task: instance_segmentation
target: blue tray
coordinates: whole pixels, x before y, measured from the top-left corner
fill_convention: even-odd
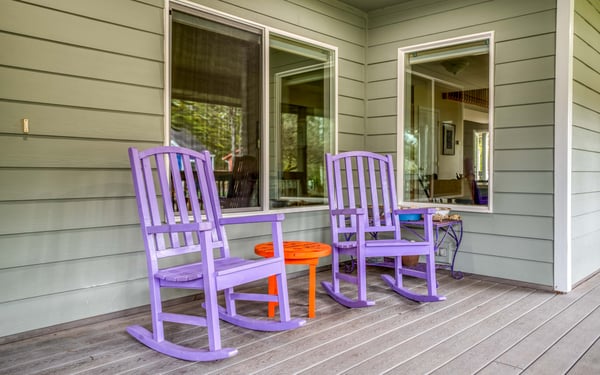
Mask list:
[[[398,216],[400,221],[416,221],[421,220],[421,214],[399,214]]]

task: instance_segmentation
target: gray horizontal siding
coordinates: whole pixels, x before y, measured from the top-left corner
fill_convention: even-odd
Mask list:
[[[600,4],[594,1],[584,0],[575,0],[573,63],[573,119],[572,142],[572,249],[573,259],[572,266],[573,282],[581,281],[600,268],[600,256],[598,244],[600,240],[600,49]]]
[[[0,13],[0,42],[10,53],[0,54],[0,187],[0,282],[16,286],[0,298],[0,336],[7,335],[148,304],[145,262],[127,156],[127,147],[146,148],[162,144],[164,137],[164,111],[163,0],[110,0],[99,2],[33,0],[28,2],[4,1]],[[201,0],[201,4],[262,24],[339,47],[340,147],[350,149],[364,147],[365,85],[365,15],[349,8],[314,0],[268,1],[258,2]],[[285,239],[329,241],[328,216],[322,211],[287,214],[284,224]],[[253,226],[230,227],[231,251],[241,256],[254,256],[253,244],[269,239],[270,226]],[[22,121],[29,118],[30,134],[22,135]],[[167,297],[180,296],[187,292],[170,292]],[[302,269],[290,266],[290,272]]]
[[[553,220],[554,78],[555,30],[556,4],[554,0],[519,1],[515,0],[501,1],[452,0],[440,2],[436,1],[409,2],[387,9],[370,13],[367,64],[367,101],[366,144],[368,149],[378,152],[388,152],[396,148],[397,134],[397,49],[402,47],[494,30],[495,56],[493,181],[492,192],[494,200],[493,214],[480,214],[461,212],[465,226],[462,253],[457,259],[458,268],[483,274],[549,285],[553,285]],[[528,248],[537,249],[529,253]]]
[[[130,146],[145,148],[163,143],[163,46],[161,6],[132,1],[111,1],[100,3],[61,1],[4,2],[0,14],[0,42],[12,52],[0,54],[0,161],[0,246],[2,250],[0,280],[15,287],[2,295],[0,336],[120,310],[143,304],[147,301],[144,260],[126,150]],[[23,118],[29,119],[30,134],[22,135]]]

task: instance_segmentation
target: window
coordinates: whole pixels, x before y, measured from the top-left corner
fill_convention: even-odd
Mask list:
[[[331,130],[333,119],[332,94],[334,90],[333,55],[331,51],[277,35],[272,35],[270,41],[270,82],[275,87],[272,102],[273,113],[271,117],[271,137],[273,141],[272,158],[270,174],[271,179],[270,204],[272,208],[291,206],[322,205],[326,204],[325,187],[324,154],[332,151],[332,137]]]
[[[488,208],[491,174],[490,138],[492,98],[490,91],[492,84],[490,49],[492,38],[491,32],[479,35],[424,45],[401,48],[399,52],[399,107],[402,114],[399,118],[399,131],[402,135],[399,156],[401,160],[402,198],[403,202],[432,203]]]
[[[169,144],[203,151],[208,150],[212,156],[221,203],[224,209],[250,209],[290,207],[325,204],[324,185],[324,153],[332,150],[334,109],[334,50],[287,36],[271,33],[266,28],[187,8],[177,6],[171,11],[170,52],[170,117]]]

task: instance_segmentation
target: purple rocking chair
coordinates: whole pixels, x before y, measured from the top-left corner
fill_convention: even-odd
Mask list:
[[[332,240],[332,282],[322,282],[322,286],[332,298],[342,305],[352,308],[374,305],[374,301],[367,300],[367,288],[366,273],[367,259],[380,257],[393,259],[394,276],[382,275],[383,280],[397,293],[411,300],[426,302],[445,300],[445,297],[437,295],[437,291],[432,216],[436,209],[399,209],[397,203],[392,157],[361,151],[353,151],[336,155],[326,154],[327,185],[328,189]],[[423,216],[424,224],[424,241],[413,241],[401,238],[399,214],[418,214]],[[427,282],[428,294],[418,294],[403,286],[403,275],[424,278]],[[425,256],[426,265],[424,271],[402,267],[401,256],[420,255]],[[356,264],[356,274],[350,274],[340,270],[341,256],[351,257]],[[352,283],[357,286],[357,298],[350,298],[340,291],[340,281]]]
[[[222,218],[221,211],[209,153],[174,147],[157,147],[145,151],[129,148],[129,154],[147,262],[152,322],[152,332],[138,325],[128,327],[127,331],[135,338],[152,349],[176,358],[193,361],[210,361],[226,358],[237,354],[237,348],[222,348],[220,333],[220,319],[245,328],[262,331],[277,331],[294,329],[305,324],[304,320],[290,318],[282,238],[282,214],[272,214],[248,217]],[[228,224],[255,224],[260,222],[271,222],[274,257],[250,260],[231,256],[224,226]],[[162,308],[161,288],[175,288],[203,290],[205,316],[196,316],[165,312]],[[179,345],[165,338],[164,321],[208,327],[208,348],[192,348]],[[236,310],[236,300],[245,300],[266,302],[275,301],[279,303],[280,319],[270,319],[240,315]],[[272,275],[276,275],[278,295],[263,294],[235,292],[234,287],[261,279],[266,279]],[[224,295],[225,308],[218,303],[218,294],[222,290]],[[168,256],[169,267],[165,267],[165,260]],[[174,207],[178,207],[180,212],[174,212]]]

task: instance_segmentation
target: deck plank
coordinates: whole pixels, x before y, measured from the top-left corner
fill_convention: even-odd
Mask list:
[[[577,288],[569,294],[561,295],[548,293],[551,297],[543,304],[525,314],[515,321],[499,330],[489,337],[470,348],[463,353],[434,372],[434,374],[464,374],[475,373],[488,365],[493,369],[501,365],[493,361],[560,312],[581,298],[597,285],[592,281]],[[516,367],[508,366],[516,369]]]
[[[398,339],[389,335],[385,341],[380,341],[376,343],[379,347],[380,353],[346,371],[347,374],[364,374],[369,372],[382,373],[389,371],[424,353],[437,343],[443,340],[454,332],[460,332],[506,304],[511,304],[522,299],[532,291],[519,288],[514,288],[504,285],[496,285],[482,293],[480,293],[457,305],[458,312],[447,312],[445,321],[435,322],[427,319],[417,335],[407,335],[408,339],[397,343]]]
[[[584,294],[586,298],[579,298],[575,295],[571,296],[570,294],[555,297],[561,299],[568,299],[577,298],[575,302],[565,307],[564,309],[553,316],[547,317],[545,322],[526,337],[508,350],[496,359],[497,362],[503,363],[523,370],[527,368],[535,361],[554,345],[569,331],[597,307],[600,300],[600,288],[596,287],[589,292]]]
[[[597,340],[569,371],[567,374],[570,375],[577,375],[600,374],[600,340]]]
[[[550,299],[552,294],[545,292],[531,292],[533,293],[523,295],[523,298],[517,300],[496,311],[491,311],[490,315],[484,316],[482,320],[476,322],[468,328],[453,335],[451,333],[446,337],[438,337],[440,343],[432,346],[425,352],[417,357],[410,360],[395,368],[392,373],[397,373],[407,371],[404,373],[428,373],[443,366],[461,354],[466,350],[477,345],[484,340],[498,331],[503,329],[513,322]],[[464,370],[455,373],[469,373]]]
[[[124,329],[132,323],[150,327],[149,312],[141,310],[131,314],[0,345],[0,374],[147,374],[151,373],[174,374],[266,374],[299,373],[324,375],[342,373],[406,373],[469,374],[568,373],[573,375],[600,373],[600,275],[591,278],[567,294],[561,295],[520,284],[508,284],[504,281],[467,275],[463,280],[452,279],[447,271],[438,271],[439,291],[449,299],[435,303],[416,303],[394,293],[381,281],[380,274],[390,270],[374,268],[368,271],[369,296],[377,305],[361,309],[347,309],[331,299],[319,285],[317,289],[317,318],[307,320],[306,326],[287,332],[256,332],[223,323],[221,331],[224,345],[238,348],[239,354],[226,360],[198,363],[179,360],[154,352],[129,336]],[[206,347],[206,329],[170,323],[166,335],[171,340],[193,346]],[[307,274],[288,280],[292,317],[305,317],[307,312]],[[240,303],[238,312],[266,318],[266,304]],[[200,300],[190,300],[169,307],[168,311],[203,313],[199,306]],[[406,278],[410,288],[422,290],[425,286],[422,279]],[[331,278],[330,270],[322,269],[317,274],[318,282]],[[255,291],[264,287],[252,286],[244,291]],[[354,288],[343,286],[348,293]]]
[[[592,312],[580,321],[556,343],[523,372],[525,374],[545,374],[548,368],[553,368],[556,373],[566,373],[587,351],[600,337],[600,309],[596,308]]]

